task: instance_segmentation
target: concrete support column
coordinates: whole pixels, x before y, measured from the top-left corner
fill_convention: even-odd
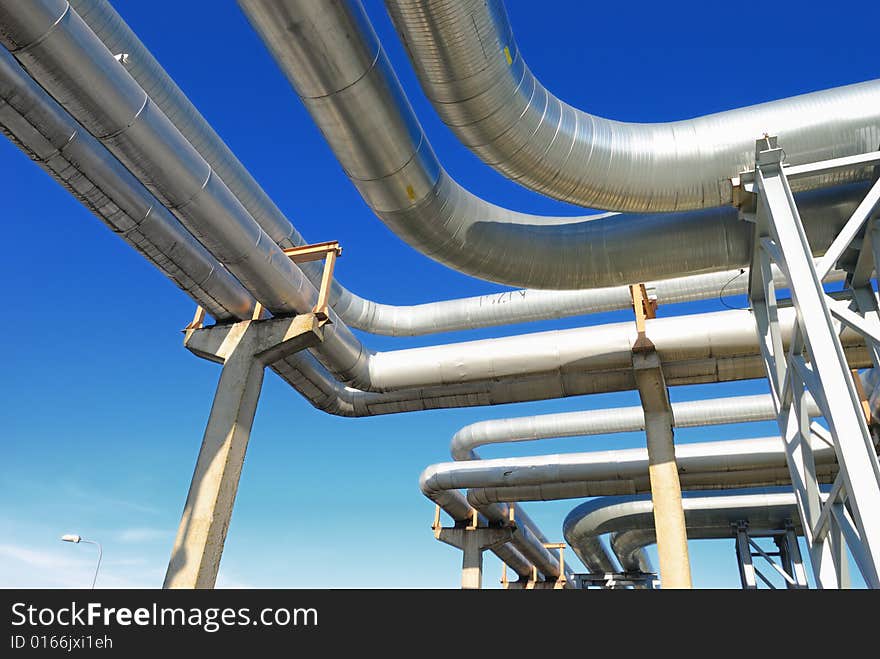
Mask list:
[[[319,343],[322,335],[319,322],[312,313],[291,318],[249,321],[229,325],[187,330],[185,346],[198,356],[222,363],[223,367],[177,534],[163,587],[168,588],[214,588],[263,379],[265,367],[285,356]]]
[[[662,588],[692,588],[684,511],[682,507],[681,489],[673,441],[673,417],[659,356],[651,349],[633,353],[634,373],[644,411],[649,463],[649,470],[659,561],[659,571]]]
[[[492,549],[510,541],[513,536],[513,528],[482,528],[454,527],[438,529],[435,534],[438,540],[462,550],[463,554],[462,567],[462,589],[482,589],[482,579],[483,551]]]

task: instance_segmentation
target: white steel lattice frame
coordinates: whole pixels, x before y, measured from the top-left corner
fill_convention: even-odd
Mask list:
[[[784,152],[772,136],[757,141],[755,170],[741,175],[742,190],[753,195],[754,210],[741,210],[741,217],[754,223],[753,251],[750,272],[749,297],[783,442],[816,585],[825,588],[849,587],[846,548],[869,588],[880,588],[880,466],[862,402],[838,337],[845,325],[863,334],[875,367],[880,367],[880,319],[876,294],[871,283],[875,262],[880,262],[880,230],[874,218],[880,199],[880,182],[875,182],[818,264],[814,264],[789,180],[841,168],[863,167],[880,162],[880,152],[793,167],[784,166]],[[771,261],[784,272],[797,320],[786,351],[778,322],[776,289],[771,274]],[[834,446],[840,471],[827,497],[820,493],[812,450],[817,441]],[[849,262],[848,299],[840,301],[827,295],[821,283],[826,274],[843,259]],[[810,420],[805,402],[810,394],[819,406],[828,429]],[[852,260],[852,247],[857,248],[857,257]]]

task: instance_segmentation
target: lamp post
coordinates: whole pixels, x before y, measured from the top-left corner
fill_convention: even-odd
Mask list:
[[[83,536],[72,534],[66,534],[61,537],[62,541],[68,542],[76,544],[81,543],[86,543],[96,545],[98,552],[98,557],[91,588],[94,589],[102,557],[102,548],[100,543],[81,537]]]

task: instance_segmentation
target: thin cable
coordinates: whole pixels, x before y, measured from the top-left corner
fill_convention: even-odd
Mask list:
[[[749,307],[736,307],[729,304],[723,299],[724,292],[729,285],[735,280],[739,277],[746,273],[744,269],[740,269],[739,273],[735,275],[728,281],[722,286],[719,292],[718,297],[719,302],[725,307],[732,310],[749,310]]]

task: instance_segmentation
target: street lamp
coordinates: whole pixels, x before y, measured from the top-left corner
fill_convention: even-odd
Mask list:
[[[72,534],[66,534],[61,537],[62,541],[68,542],[76,544],[83,543],[93,544],[97,546],[98,553],[98,557],[92,584],[91,588],[94,589],[102,557],[102,548],[100,543],[81,537],[83,536]]]

